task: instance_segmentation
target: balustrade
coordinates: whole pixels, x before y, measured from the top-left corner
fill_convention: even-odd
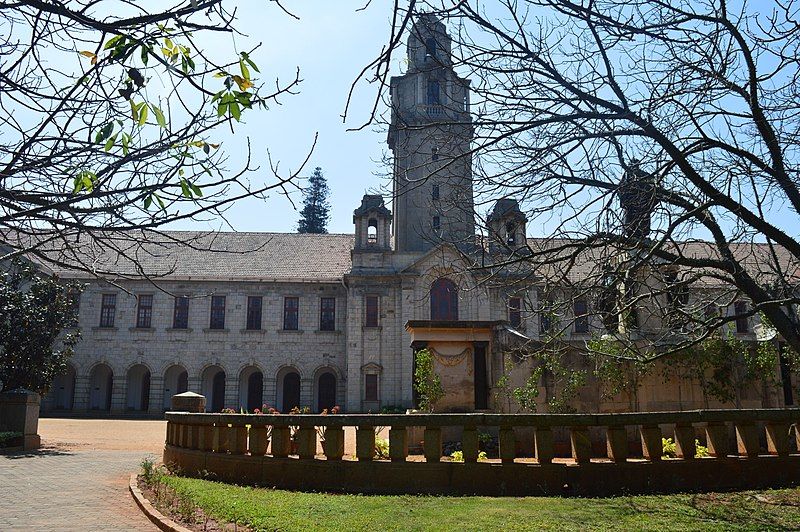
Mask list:
[[[355,429],[355,450],[346,462],[368,467],[424,460],[432,467],[459,468],[483,468],[482,461],[502,467],[541,467],[556,470],[573,464],[579,468],[622,467],[626,464],[658,464],[686,463],[703,464],[718,463],[721,471],[733,474],[729,466],[736,459],[759,463],[785,459],[792,460],[788,475],[800,467],[800,409],[762,409],[758,410],[712,410],[673,412],[567,415],[543,414],[510,414],[306,415],[264,415],[167,413],[165,462],[170,449],[203,453],[210,458],[219,455],[296,460],[303,462],[340,461],[345,457],[345,427]],[[463,464],[455,463],[443,454],[443,437],[460,440]],[[388,427],[388,458],[378,460],[375,455],[377,427]],[[487,460],[478,460],[486,439],[481,433],[491,433],[497,435],[498,451]],[[675,456],[663,457],[662,436],[674,436]],[[708,448],[710,456],[696,459],[696,442],[699,438]],[[422,457],[409,457],[409,446],[415,448],[421,443]],[[422,435],[421,441],[410,441],[411,434]],[[320,442],[323,453],[316,453]]]

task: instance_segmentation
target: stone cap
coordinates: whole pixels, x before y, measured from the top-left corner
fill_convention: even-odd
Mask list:
[[[172,410],[178,412],[201,413],[205,411],[206,399],[204,396],[190,391],[179,394],[173,395],[171,401],[171,406]]]

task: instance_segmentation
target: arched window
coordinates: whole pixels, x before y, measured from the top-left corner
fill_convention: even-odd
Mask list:
[[[367,238],[367,243],[371,245],[377,244],[377,219],[368,219]]]
[[[430,37],[425,40],[426,58],[435,58],[436,56],[437,47],[436,38]]]
[[[456,284],[449,280],[441,277],[432,284],[430,293],[431,309],[431,320],[458,320],[458,288]]]
[[[506,243],[511,246],[516,245],[516,228],[514,222],[507,222],[506,225]]]

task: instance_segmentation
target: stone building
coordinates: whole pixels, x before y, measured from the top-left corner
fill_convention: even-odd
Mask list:
[[[394,213],[379,195],[365,195],[353,214],[354,234],[299,234],[170,232],[136,247],[138,267],[122,255],[111,256],[87,243],[76,243],[76,250],[119,274],[106,282],[85,276],[88,287],[79,299],[77,324],[83,335],[67,374],[57,379],[43,405],[44,411],[65,411],[157,414],[168,408],[171,395],[190,389],[207,396],[209,410],[260,408],[264,403],[282,411],[307,406],[314,412],[337,405],[350,412],[377,412],[386,407],[406,408],[413,406],[414,351],[424,346],[431,349],[446,392],[439,409],[461,411],[504,409],[496,394],[501,377],[509,372],[503,350],[516,342],[535,341],[544,335],[542,316],[524,309],[538,308],[542,287],[533,280],[525,285],[495,286],[481,282],[477,274],[467,273],[466,257],[514,251],[536,241],[526,239],[526,218],[513,199],[500,199],[488,219],[489,242],[476,239],[469,147],[473,132],[469,110],[469,81],[457,76],[450,61],[450,40],[439,20],[424,16],[418,20],[408,42],[408,71],[391,80],[392,119],[387,139],[394,156]],[[658,378],[644,388],[641,409],[690,408],[704,406],[691,382],[664,383]],[[575,298],[566,340],[580,346],[602,327],[599,316],[590,315],[588,303]],[[580,410],[624,410],[630,406],[625,398],[604,403],[590,385],[575,399]],[[777,391],[746,395],[743,406],[779,405],[793,400],[790,381],[788,396]],[[520,383],[532,369],[520,363],[511,379]],[[737,333],[749,342],[755,338],[749,322]],[[55,271],[63,277],[75,277],[74,272]]]

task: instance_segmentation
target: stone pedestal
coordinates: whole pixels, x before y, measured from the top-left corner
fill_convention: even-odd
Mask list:
[[[40,447],[41,440],[38,434],[38,423],[40,404],[40,394],[26,390],[13,390],[0,394],[0,426],[4,430],[23,433],[23,450],[31,450]]]
[[[177,412],[200,413],[205,412],[206,398],[202,395],[188,391],[183,393],[172,396],[171,403],[171,410]]]

